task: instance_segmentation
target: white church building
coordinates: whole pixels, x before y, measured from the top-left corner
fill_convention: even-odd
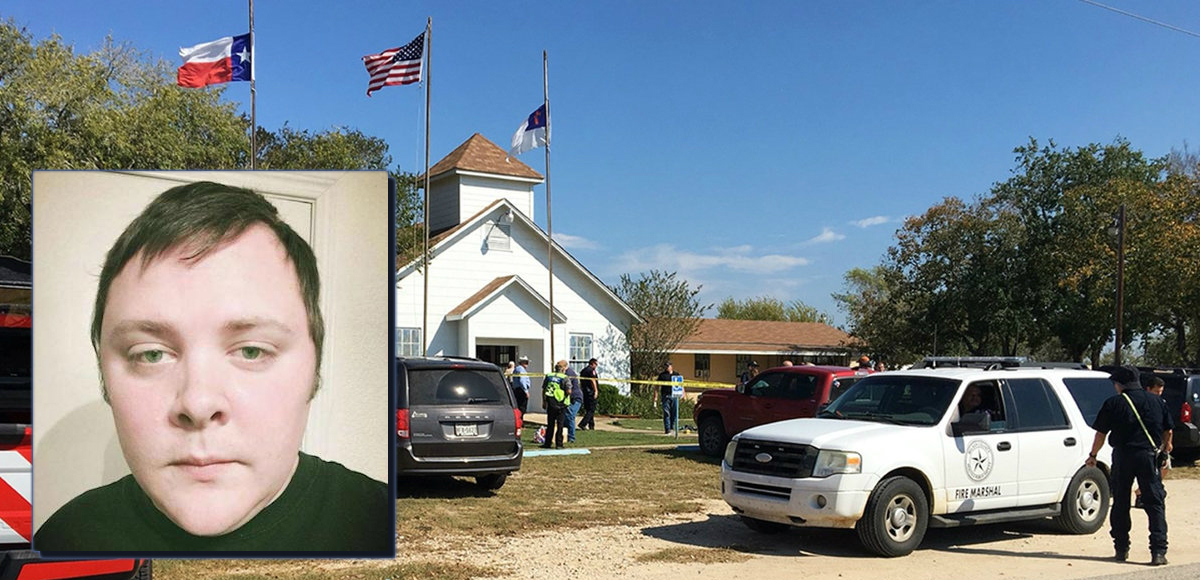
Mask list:
[[[629,378],[629,356],[624,334],[639,317],[600,280],[556,242],[553,246],[553,334],[550,330],[550,270],[548,236],[534,221],[534,187],[543,182],[543,176],[477,133],[429,169],[430,260],[428,290],[428,337],[421,335],[425,278],[421,260],[398,265],[396,296],[397,355],[420,356],[424,342],[430,355],[471,356],[501,365],[525,355],[530,359],[530,372],[543,373],[551,367],[551,339],[555,359],[565,359],[578,371],[591,358],[598,358],[600,377]],[[530,397],[531,410],[540,405],[540,396]]]

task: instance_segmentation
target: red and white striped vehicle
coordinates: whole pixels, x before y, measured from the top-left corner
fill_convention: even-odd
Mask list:
[[[27,302],[23,304],[0,303],[0,580],[55,580],[62,579],[149,580],[152,574],[150,561],[133,559],[111,560],[45,560],[29,548],[32,536],[31,483],[31,320]],[[20,300],[22,293],[0,281],[0,289],[9,291],[0,294],[1,302]],[[11,273],[15,261],[11,258],[1,257],[3,269]]]

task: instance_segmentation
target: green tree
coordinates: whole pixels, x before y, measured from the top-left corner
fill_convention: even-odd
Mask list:
[[[1041,147],[1035,139],[1015,149],[1017,165],[1012,178],[994,185],[986,202],[998,211],[1016,215],[1019,232],[1012,237],[1017,256],[1014,292],[1019,301],[1019,309],[1045,327],[1077,361],[1089,350],[1098,357],[1100,348],[1111,336],[1112,310],[1101,293],[1099,276],[1108,269],[1081,268],[1080,264],[1092,261],[1096,254],[1098,233],[1102,233],[1110,219],[1106,212],[1116,206],[1090,199],[1101,193],[1130,197],[1158,182],[1165,166],[1162,160],[1150,159],[1119,137],[1108,145],[1093,144],[1073,149],[1061,149],[1052,141]],[[1135,326],[1146,326],[1134,315]],[[1137,313],[1140,308],[1132,301],[1132,312]]]
[[[423,199],[420,193],[422,184],[418,175],[396,171],[392,174],[397,183],[396,198],[396,249],[398,266],[408,263],[420,256],[424,245],[423,209]]]
[[[697,330],[701,318],[711,305],[702,305],[697,298],[701,288],[698,284],[694,289],[686,280],[678,278],[677,273],[652,270],[635,278],[627,274],[622,274],[618,284],[611,288],[616,295],[641,317],[641,321],[634,323],[625,334],[630,353],[630,368],[633,377],[646,379],[656,376],[668,355]],[[644,396],[651,392],[647,389],[634,389]]]
[[[223,101],[224,85],[200,90],[177,87],[174,65],[151,59],[130,46],[107,39],[99,49],[87,54],[78,53],[57,36],[38,41],[10,20],[0,23],[0,217],[0,253],[30,259],[30,215],[31,173],[39,169],[245,169],[249,167],[249,119],[237,113],[236,103]],[[263,169],[387,169],[391,161],[385,141],[346,127],[320,131],[298,130],[285,126],[274,132],[258,127],[258,165]],[[411,229],[416,219],[412,208],[420,202],[413,176],[396,170],[390,174],[398,180],[398,225]],[[411,230],[397,238],[407,252],[412,246]]]
[[[853,268],[844,274],[845,292],[833,294],[834,300],[848,316],[849,333],[858,341],[861,348],[868,349],[886,361],[914,361],[926,354],[937,354],[937,323],[930,324],[910,325],[909,321],[915,319],[912,309],[899,289],[902,279],[899,271],[879,265],[871,268]]]
[[[161,61],[150,61],[129,46],[107,39],[102,47],[89,54],[78,54],[56,35],[39,42],[11,20],[0,23],[0,216],[0,253],[30,258],[30,203],[32,171],[40,169],[207,169],[240,167],[248,157],[247,121],[235,114],[234,105],[220,101],[223,88],[193,92],[176,86],[171,78],[175,68]]]
[[[764,296],[742,300],[736,300],[731,297],[721,302],[717,309],[717,318],[728,319],[800,322],[814,322],[830,324],[832,318],[800,300],[786,303],[776,298]]]

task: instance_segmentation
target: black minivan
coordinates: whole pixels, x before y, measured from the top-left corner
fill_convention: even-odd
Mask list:
[[[438,357],[397,357],[396,455],[398,476],[446,475],[474,477],[480,487],[490,490],[500,489],[510,473],[519,470],[523,454],[521,438],[522,421],[520,411],[515,408],[515,398],[499,367],[493,364],[470,358],[442,356]]]

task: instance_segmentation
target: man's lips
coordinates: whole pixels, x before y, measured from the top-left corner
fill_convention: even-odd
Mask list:
[[[236,460],[212,457],[190,457],[171,462],[170,466],[179,469],[192,478],[201,482],[210,482],[215,480],[223,474],[230,468],[238,464]]]

